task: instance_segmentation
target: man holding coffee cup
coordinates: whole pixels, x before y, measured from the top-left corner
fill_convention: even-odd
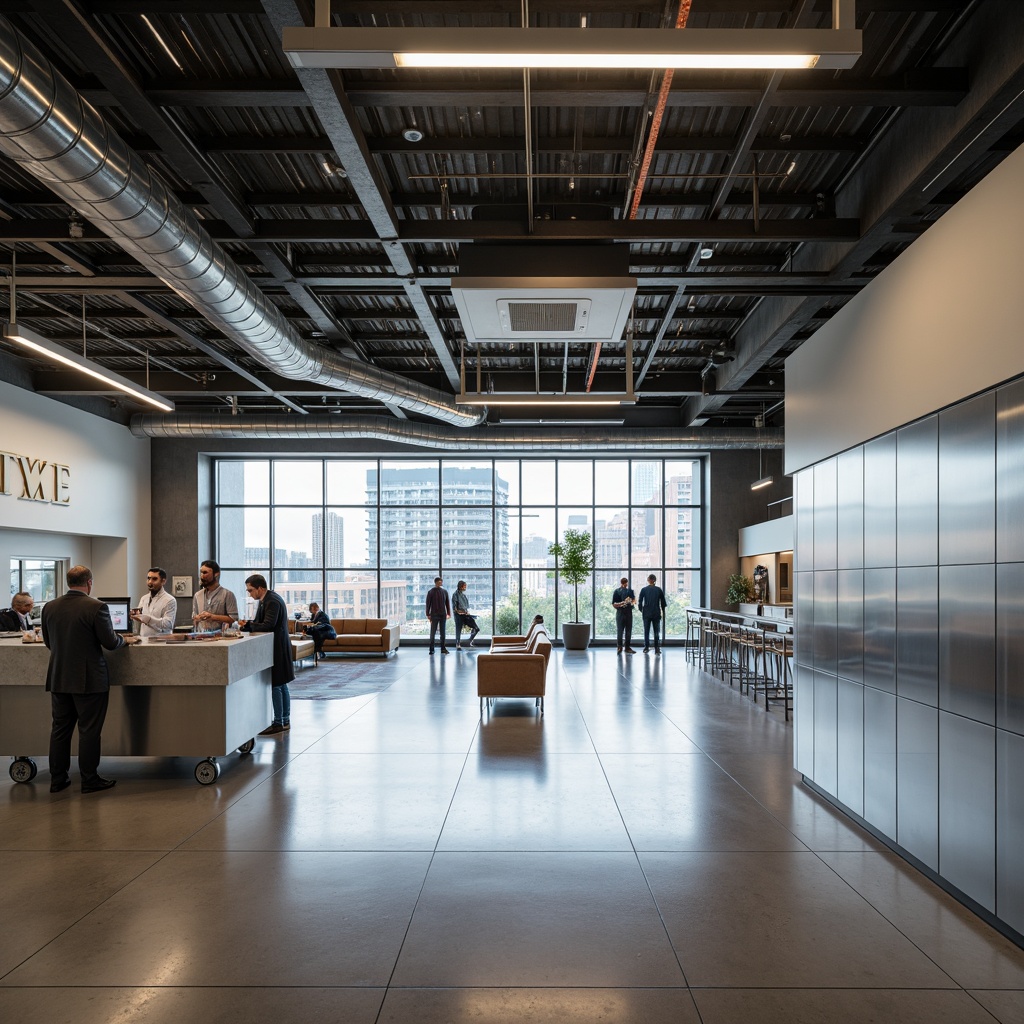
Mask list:
[[[147,595],[140,599],[139,607],[131,609],[130,619],[141,623],[139,632],[142,637],[167,634],[173,631],[177,610],[177,600],[163,588],[167,577],[166,571],[159,567],[152,567],[147,574]]]

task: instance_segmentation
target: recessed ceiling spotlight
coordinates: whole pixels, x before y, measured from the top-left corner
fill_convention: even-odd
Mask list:
[[[417,143],[423,140],[424,134],[422,131],[416,128],[406,128],[402,133],[403,138],[408,142],[413,143]]]
[[[784,133],[780,135],[780,141],[784,142],[788,142],[792,140],[792,135],[788,133]]]
[[[714,249],[710,247],[706,246],[700,249],[699,255],[702,260],[706,260],[711,259],[714,255]]]

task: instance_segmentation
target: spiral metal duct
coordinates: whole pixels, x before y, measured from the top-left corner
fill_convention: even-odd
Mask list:
[[[465,427],[481,423],[484,412],[459,408],[450,395],[332,353],[302,339],[280,313],[158,177],[57,70],[6,18],[0,16],[0,148],[194,307],[217,328],[265,366],[290,379],[316,382]]]
[[[459,430],[443,424],[403,422],[387,417],[365,417],[349,419],[329,414],[303,416],[285,415],[260,415],[228,416],[189,413],[170,415],[141,415],[133,417],[130,430],[136,437],[194,439],[283,439],[292,441],[371,439],[446,450],[498,451],[508,453],[520,451],[619,450],[631,452],[742,449],[783,447],[783,433],[779,430],[696,430],[633,428],[601,429],[542,427],[488,427],[472,431]]]

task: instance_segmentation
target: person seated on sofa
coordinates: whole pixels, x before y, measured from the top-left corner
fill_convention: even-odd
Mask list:
[[[317,655],[322,654],[324,641],[330,639],[335,639],[337,634],[327,615],[316,602],[311,602],[309,608],[311,619],[309,623],[303,624],[302,629],[313,641]]]

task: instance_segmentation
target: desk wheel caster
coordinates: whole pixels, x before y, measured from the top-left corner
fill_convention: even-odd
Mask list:
[[[248,754],[254,749],[255,743],[255,738],[251,738],[237,748],[238,752],[242,754]]]
[[[202,785],[210,785],[217,781],[221,772],[220,766],[214,759],[210,758],[202,761],[196,766],[194,774],[197,782]]]
[[[38,771],[36,763],[30,758],[26,757],[16,757],[10,766],[9,771],[10,778],[16,783],[27,783],[33,780],[36,776]]]

